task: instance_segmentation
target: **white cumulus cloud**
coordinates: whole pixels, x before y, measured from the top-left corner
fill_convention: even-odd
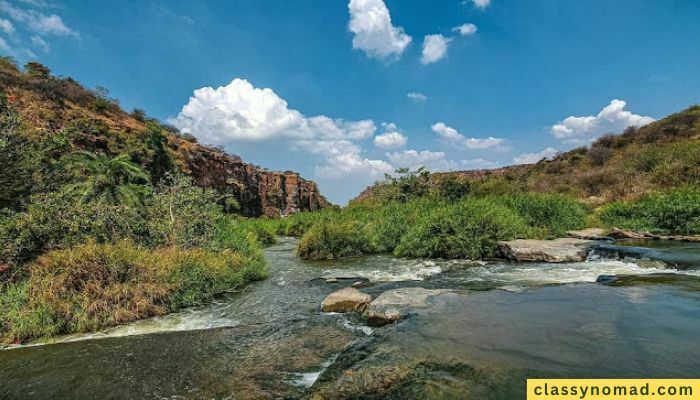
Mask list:
[[[497,167],[498,163],[480,158],[474,159],[466,159],[454,161],[447,158],[447,154],[443,152],[435,152],[427,150],[421,151],[417,151],[412,149],[391,153],[386,153],[387,158],[397,167],[404,167],[412,169],[423,167],[431,171],[449,171],[471,169],[484,169]]]
[[[630,126],[640,127],[655,121],[653,117],[638,115],[624,109],[626,105],[626,101],[615,99],[595,116],[570,116],[551,127],[551,133],[558,139],[568,143],[581,144],[588,143],[600,136],[607,133],[617,133]]]
[[[216,88],[208,87],[197,89],[178,115],[170,121],[183,132],[192,134],[206,144],[227,145],[239,142],[283,142],[295,149],[322,156],[327,164],[316,168],[317,173],[327,178],[338,178],[347,174],[356,173],[377,177],[392,171],[393,167],[384,161],[368,159],[362,156],[362,149],[356,142],[372,137],[377,129],[372,120],[350,121],[335,119],[323,115],[308,117],[291,107],[270,88],[257,88],[245,79],[237,78],[227,85]]]
[[[441,138],[458,147],[463,147],[469,149],[484,149],[497,147],[505,143],[505,139],[492,137],[482,138],[467,138],[455,129],[442,122],[434,123],[431,128],[433,132],[437,133]]]
[[[383,0],[349,0],[348,7],[350,16],[349,29],[354,35],[352,42],[354,49],[362,50],[370,57],[380,59],[400,56],[412,40],[411,36],[405,34],[403,28],[392,25],[390,13]]]
[[[513,164],[526,164],[535,163],[543,159],[550,159],[554,157],[558,152],[557,150],[551,147],[548,147],[541,151],[536,153],[524,153],[519,155],[513,158]]]
[[[459,26],[452,29],[452,30],[460,33],[460,35],[464,36],[468,36],[473,34],[477,32],[477,28],[478,29],[476,25],[472,23],[466,23],[464,24]]]
[[[425,35],[422,50],[421,63],[425,65],[439,61],[447,56],[448,45],[452,38],[447,38],[440,34],[433,34],[431,35]]]
[[[405,96],[410,99],[417,102],[422,102],[427,101],[427,97],[425,94],[418,92],[410,92]]]
[[[443,152],[421,151],[411,150],[391,153],[386,153],[387,158],[397,167],[406,167],[411,169],[415,169],[422,166],[432,170],[450,170],[454,165],[453,163],[446,159],[446,154]]]
[[[289,108],[288,103],[269,88],[258,89],[245,79],[237,78],[227,85],[216,88],[208,87],[197,89],[173,122],[184,132],[191,133],[203,141],[212,144],[226,144],[237,141],[259,141],[280,138],[289,138],[306,139],[310,138],[331,139],[364,139],[373,135],[376,129],[372,120],[348,121],[321,116],[306,117],[297,110]]]
[[[375,136],[375,137],[373,142],[375,146],[384,149],[395,149],[400,148],[405,146],[407,142],[407,138],[403,135],[397,131],[391,131]]]

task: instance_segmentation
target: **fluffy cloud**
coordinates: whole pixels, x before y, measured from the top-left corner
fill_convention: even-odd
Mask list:
[[[17,22],[24,23],[29,30],[37,33],[49,35],[64,36],[73,36],[78,37],[78,33],[65,25],[61,17],[55,14],[48,15],[32,10],[26,10],[15,7],[5,1],[0,1],[0,11],[5,13]]]
[[[13,25],[10,21],[6,19],[0,18],[0,28],[4,33],[9,34],[13,33],[15,29]]]
[[[425,65],[436,62],[446,57],[449,42],[453,39],[444,37],[440,34],[435,34],[431,35],[426,35],[424,39],[422,50],[421,63]]]
[[[323,115],[308,117],[296,110],[289,107],[287,102],[269,88],[260,89],[255,87],[245,79],[236,78],[228,85],[216,88],[208,87],[197,89],[178,115],[170,121],[183,132],[192,134],[204,143],[222,145],[244,142],[279,142],[288,144],[292,148],[323,157],[327,164],[316,169],[317,173],[326,178],[338,178],[348,174],[356,173],[374,177],[393,171],[393,167],[383,160],[373,160],[362,157],[362,149],[355,142],[369,138],[375,133],[376,127],[372,120],[348,121],[341,119],[333,119]]]
[[[427,101],[427,97],[425,94],[418,92],[411,92],[406,95],[408,99],[410,99],[417,102],[422,102]]]
[[[498,147],[505,142],[505,139],[492,137],[482,138],[467,138],[455,129],[446,125],[444,122],[438,122],[431,126],[432,131],[438,134],[441,138],[458,147],[463,147],[469,149],[482,149]]]
[[[383,0],[350,0],[348,6],[350,16],[349,29],[354,35],[352,43],[354,49],[362,50],[370,57],[380,59],[400,56],[413,39],[403,32],[403,28],[393,26],[389,11]]]
[[[307,139],[311,138],[326,139],[345,139],[358,140],[371,137],[377,129],[371,120],[349,121],[321,116],[306,117],[297,110],[289,108],[287,102],[269,88],[259,89],[244,79],[235,78],[230,84],[218,88],[206,87],[195,90],[193,95],[174,120],[174,124],[184,132],[191,133],[203,141],[212,144],[226,144],[237,141],[259,141],[283,138]]]
[[[387,158],[397,167],[405,167],[415,169],[421,166],[434,171],[441,170],[449,170],[454,167],[454,163],[446,159],[446,154],[443,152],[422,151],[410,150],[403,150],[405,151],[390,153],[386,153]]]
[[[477,30],[477,26],[471,23],[466,23],[462,25],[454,28],[452,30],[460,33],[460,35],[464,36],[468,36],[474,34]]]
[[[653,117],[637,115],[625,110],[626,102],[622,100],[614,99],[609,105],[605,107],[595,116],[570,116],[566,118],[561,122],[552,126],[551,131],[554,137],[567,143],[582,144],[590,142],[603,134],[620,132],[625,128],[631,126],[639,127],[655,121]]]
[[[484,169],[497,167],[498,163],[480,158],[455,161],[447,159],[446,153],[441,152],[405,150],[400,152],[386,153],[387,158],[397,167],[406,167],[411,169],[415,169],[419,167],[424,167],[429,170],[434,171],[444,171],[474,169]]]
[[[492,0],[472,0],[473,3],[477,8],[484,9],[490,5],[491,1]]]
[[[537,153],[524,153],[520,155],[513,158],[513,164],[526,164],[535,163],[543,159],[550,159],[554,157],[558,152],[557,150],[551,147],[549,147]]]
[[[391,131],[375,136],[373,143],[377,147],[384,149],[395,149],[400,148],[405,146],[407,142],[407,138],[403,135],[397,131]]]

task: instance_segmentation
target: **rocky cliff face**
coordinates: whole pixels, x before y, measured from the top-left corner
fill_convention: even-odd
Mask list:
[[[146,117],[142,110],[140,117],[137,112],[126,113],[117,101],[100,92],[86,89],[70,78],[53,77],[44,66],[34,65],[31,72],[22,72],[12,62],[0,57],[0,97],[19,114],[23,134],[35,141],[48,141],[60,134],[69,143],[68,147],[73,151],[82,150],[113,155],[126,153],[154,175],[162,175],[172,156],[180,171],[191,176],[197,185],[214,189],[229,199],[235,199],[238,204],[235,211],[247,216],[281,216],[303,211],[312,211],[330,205],[320,193],[315,183],[304,179],[294,172],[273,172],[244,162],[238,157],[198,143],[192,138],[185,138],[174,129]],[[168,149],[159,147],[160,142],[166,144]]]
[[[302,178],[298,173],[291,171],[268,171],[244,162],[239,157],[226,154],[218,150],[198,145],[187,144],[180,140],[171,143],[182,171],[193,177],[196,185],[212,188],[225,195],[235,198],[240,205],[242,214],[248,216],[273,216],[287,215],[303,211],[313,211],[331,205],[320,193],[315,183]]]

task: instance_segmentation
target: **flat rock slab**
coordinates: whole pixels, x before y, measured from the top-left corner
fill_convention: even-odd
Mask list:
[[[588,240],[573,238],[560,238],[552,240],[531,240],[521,239],[510,241],[504,241],[499,243],[500,251],[503,256],[508,259],[520,262],[541,262],[560,263],[585,261],[588,254],[588,250],[595,242]]]
[[[337,312],[341,313],[350,312],[363,312],[372,299],[370,295],[359,291],[356,288],[348,287],[332,293],[323,300],[321,307],[322,312]]]
[[[612,240],[612,238],[605,235],[606,231],[601,228],[587,228],[589,229],[577,230],[573,230],[567,231],[567,236],[573,238],[583,239],[588,240]]]
[[[658,235],[647,232],[635,232],[617,228],[614,228],[610,235],[611,237],[618,238],[644,239],[667,240],[675,241],[694,242],[700,242],[700,235],[691,235],[687,236],[679,235]]]
[[[390,290],[383,293],[370,303],[365,313],[370,325],[376,326],[380,326],[395,322],[404,318],[407,312],[414,308],[428,307],[428,301],[431,297],[452,291],[444,289],[426,289],[417,287],[415,288],[403,288]]]

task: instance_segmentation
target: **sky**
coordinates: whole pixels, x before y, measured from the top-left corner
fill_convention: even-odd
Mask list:
[[[318,183],[322,193],[335,203],[344,204],[368,185],[400,167],[416,168],[422,165],[433,171],[489,168],[536,161],[591,142],[600,135],[633,126],[642,126],[700,101],[700,1],[588,0],[264,0],[237,1],[89,0],[0,0],[0,53],[14,57],[20,63],[36,59],[60,76],[71,76],[88,87],[103,86],[128,110],[138,108],[197,137],[201,143],[220,146],[249,162],[274,170],[293,170]]]

